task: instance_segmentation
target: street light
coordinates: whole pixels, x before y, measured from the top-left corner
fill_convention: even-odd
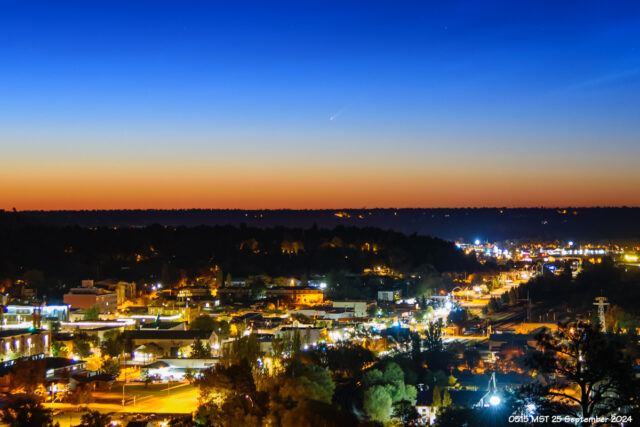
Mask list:
[[[500,404],[501,402],[501,400],[499,396],[497,395],[492,395],[489,400],[490,405],[492,406],[496,406]]]

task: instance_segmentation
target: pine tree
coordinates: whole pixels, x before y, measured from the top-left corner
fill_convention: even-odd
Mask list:
[[[442,406],[442,401],[440,387],[437,386],[433,388],[433,394],[432,407],[439,408]]]
[[[446,408],[452,405],[452,400],[449,392],[448,389],[445,389],[442,395],[442,408]]]
[[[211,351],[202,341],[197,338],[196,337],[191,345],[191,353],[190,358],[195,359],[211,358]]]

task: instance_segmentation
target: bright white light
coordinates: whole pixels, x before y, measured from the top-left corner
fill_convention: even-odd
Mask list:
[[[490,405],[495,406],[499,405],[501,402],[501,401],[500,397],[496,395],[492,395],[489,400]]]
[[[574,242],[573,241],[569,241],[568,244],[569,246],[573,246],[574,244]]]
[[[480,245],[480,243],[481,243],[479,239],[476,239],[474,243],[475,243],[476,247],[478,245]]]

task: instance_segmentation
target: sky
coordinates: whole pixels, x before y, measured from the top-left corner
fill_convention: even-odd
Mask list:
[[[218,2],[210,1],[79,1],[41,2],[7,0],[0,3],[0,208],[22,210],[172,208],[312,208],[518,206],[640,206],[640,4],[636,1],[365,1]]]

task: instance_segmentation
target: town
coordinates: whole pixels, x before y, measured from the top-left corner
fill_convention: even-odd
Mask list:
[[[0,4],[0,427],[629,427],[640,424],[640,6],[639,0],[345,1],[144,1],[9,1]]]
[[[465,262],[463,269],[433,267],[442,261],[430,257],[433,264],[368,265],[356,272],[332,268],[300,275],[269,276],[265,273],[241,276],[212,262],[174,277],[165,264],[147,280],[129,281],[116,276],[99,280],[88,278],[67,286],[58,301],[53,302],[42,271],[32,270],[3,281],[0,356],[0,388],[10,395],[25,393],[25,399],[8,405],[38,405],[62,425],[139,425],[235,425],[241,419],[248,425],[261,425],[271,418],[284,425],[313,424],[313,417],[334,418],[346,426],[369,422],[390,425],[452,425],[470,416],[476,423],[501,413],[505,421],[545,416],[552,403],[575,409],[578,390],[566,372],[533,365],[533,356],[554,340],[558,352],[564,337],[582,330],[625,338],[619,363],[628,360],[628,393],[635,393],[639,375],[638,338],[640,323],[636,305],[640,275],[637,246],[567,241],[488,242],[477,239],[471,242],[438,242],[434,245]],[[317,245],[329,254],[371,254],[373,259],[384,260],[389,252],[402,249],[406,242],[361,241],[366,232],[328,231]],[[316,250],[307,242],[292,239],[293,231],[283,232],[290,237],[279,242],[279,256],[291,260]],[[258,266],[262,244],[257,238],[243,240],[236,249],[250,253]],[[129,256],[131,265],[143,264],[161,256],[159,248]],[[615,415],[631,420],[638,406],[631,400],[627,409],[618,407]],[[592,401],[593,412],[610,401]],[[412,242],[412,249],[423,252],[420,242]],[[594,344],[585,339],[583,352]],[[94,233],[122,233],[119,229]]]

